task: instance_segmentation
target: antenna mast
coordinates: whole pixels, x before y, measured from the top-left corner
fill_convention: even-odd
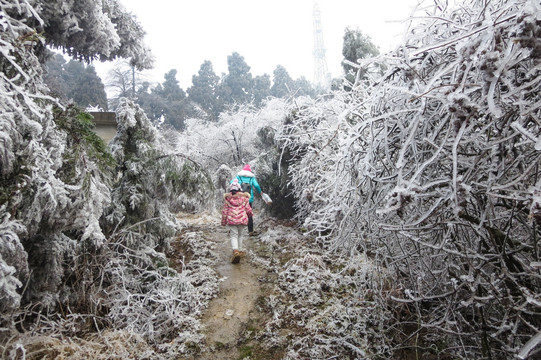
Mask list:
[[[324,45],[322,29],[321,16],[321,12],[317,3],[314,2],[313,18],[314,44],[313,57],[314,55],[314,83],[319,86],[325,89],[328,89],[330,85],[330,75],[328,71],[326,59],[326,50]]]

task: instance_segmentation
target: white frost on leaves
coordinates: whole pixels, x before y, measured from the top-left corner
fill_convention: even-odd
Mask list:
[[[49,95],[43,81],[39,53],[45,44],[60,47],[78,58],[107,60],[120,56],[130,57],[135,67],[147,67],[151,63],[148,52],[141,41],[144,32],[131,16],[124,12],[117,1],[40,1],[0,0],[0,64],[3,70],[0,76],[0,173],[2,181],[0,215],[0,307],[3,326],[10,326],[17,317],[24,318],[32,311],[40,312],[40,325],[36,332],[72,334],[83,330],[90,318],[98,319],[105,311],[108,320],[122,328],[146,335],[146,341],[156,343],[173,336],[180,340],[168,350],[189,349],[182,341],[200,342],[197,315],[217,290],[216,277],[208,267],[194,263],[180,275],[172,269],[163,253],[179,229],[174,213],[175,200],[183,189],[175,185],[173,176],[158,181],[148,164],[160,174],[170,164],[173,175],[183,169],[183,162],[174,157],[163,157],[172,161],[160,163],[161,147],[156,141],[156,133],[142,112],[126,100],[121,113],[119,142],[128,140],[138,152],[126,154],[122,145],[112,150],[124,171],[112,175],[114,167],[108,153],[99,149],[100,144],[88,134],[78,139],[81,122],[79,110],[63,105]],[[4,353],[24,354],[26,350],[23,343],[17,343]],[[195,169],[186,183],[193,184],[198,173]],[[59,307],[65,310],[61,317],[53,316]],[[130,139],[127,133],[135,127],[135,138]],[[75,313],[73,303],[86,314]],[[136,188],[134,198],[125,191]],[[23,283],[26,301],[22,305]]]
[[[497,330],[512,317],[514,332],[491,333],[509,358],[516,354],[518,344],[534,334],[521,318],[539,310],[521,294],[508,306],[503,306],[510,284],[515,282],[533,284],[537,295],[541,293],[536,273],[524,266],[537,258],[533,247],[541,211],[538,187],[538,165],[541,161],[540,118],[541,90],[539,32],[540,3],[532,0],[486,2],[468,0],[455,7],[439,4],[425,5],[422,16],[415,18],[403,44],[393,51],[379,57],[365,60],[359,67],[376,66],[383,70],[380,74],[367,74],[349,94],[338,93],[331,100],[321,99],[306,108],[294,108],[294,117],[277,131],[276,141],[292,155],[289,173],[299,219],[310,234],[317,235],[320,242],[334,249],[363,250],[375,257],[380,265],[396,275],[391,285],[397,289],[409,289],[412,299],[400,292],[392,297],[419,304],[430,303],[431,307],[417,319],[429,329],[442,329],[438,335],[453,333],[464,327],[481,328],[478,322],[466,319],[461,313],[491,306],[490,326]],[[480,349],[482,340],[460,333],[452,340],[458,349],[463,340],[475,342]],[[458,350],[452,355],[464,358],[479,357],[473,350]],[[500,265],[485,267],[482,263],[493,263],[488,259],[501,259]],[[436,321],[438,314],[447,314],[443,322]],[[473,294],[473,288],[482,289],[483,295]],[[471,274],[472,267],[482,271]],[[529,215],[535,226],[526,220]]]
[[[257,135],[262,129],[276,129],[287,113],[289,107],[284,99],[273,99],[268,101],[262,109],[257,109],[251,106],[245,105],[234,111],[223,112],[217,122],[207,122],[200,119],[186,119],[186,131],[178,135],[177,150],[202,165],[213,168],[226,164],[230,165],[249,163],[253,166],[257,163],[257,159],[265,154],[270,146],[261,143]],[[268,136],[272,139],[273,131]],[[221,162],[216,165],[216,161]]]
[[[54,47],[63,49],[71,56],[89,61],[96,59],[102,61],[113,60],[119,57],[126,58],[139,69],[144,69],[152,66],[153,60],[148,48],[143,41],[145,33],[135,18],[125,10],[119,1],[115,0],[98,1],[86,0],[74,1],[54,0],[40,1],[34,5],[36,11],[43,20],[47,34],[46,39],[47,43]],[[47,29],[49,24],[54,24],[54,29]]]
[[[535,144],[534,146],[535,150],[541,151],[541,134],[540,136],[536,136],[526,129],[517,121],[511,123],[511,127],[512,127],[520,133],[529,140],[533,142]]]
[[[28,268],[26,255],[17,234],[23,232],[24,228],[21,224],[8,220],[6,216],[3,216],[0,226],[0,302],[0,310],[2,313],[12,311],[18,309],[21,300],[21,296],[17,291],[22,287],[22,283],[19,279],[28,275]],[[6,263],[7,259],[13,266]]]
[[[274,257],[267,262],[263,261],[255,254],[251,254],[251,261],[267,267],[267,270],[277,274],[278,279],[271,294],[265,297],[264,311],[270,315],[259,338],[266,349],[281,348],[286,352],[285,359],[328,358],[341,358],[355,353],[355,358],[366,358],[376,354],[383,356],[390,354],[389,339],[382,333],[391,317],[374,299],[381,285],[388,281],[385,271],[381,271],[363,254],[352,254],[348,257],[330,253],[316,246],[307,237],[291,228],[278,225],[272,225],[272,221],[261,225],[266,228],[257,240],[264,243],[272,253],[281,253],[278,259]],[[283,258],[291,260],[281,264]]]

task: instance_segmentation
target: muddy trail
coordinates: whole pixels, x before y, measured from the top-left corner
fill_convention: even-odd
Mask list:
[[[202,220],[200,216],[183,214],[178,217],[186,226],[185,232],[197,232],[199,236],[209,243],[214,260],[212,267],[217,273],[220,279],[219,291],[201,317],[203,327],[202,332],[205,338],[204,346],[198,347],[190,359],[219,360],[251,358],[280,359],[269,354],[255,356],[260,349],[254,336],[258,332],[269,317],[260,305],[264,298],[272,289],[272,274],[253,259],[260,259],[269,258],[270,253],[266,246],[260,242],[260,236],[248,236],[247,230],[244,234],[244,246],[247,252],[246,257],[242,258],[239,264],[232,264],[230,260],[232,252],[227,229],[219,225],[219,219],[207,218]]]
[[[178,219],[183,228],[166,252],[168,265],[176,270],[175,275],[182,275],[184,281],[185,303],[167,337],[160,344],[151,344],[134,331],[104,329],[100,334],[91,334],[85,338],[53,336],[35,336],[14,340],[25,343],[30,356],[18,358],[110,359],[169,360],[175,359],[198,360],[306,360],[390,359],[416,359],[406,352],[400,356],[390,356],[389,339],[391,335],[407,344],[417,339],[393,330],[395,314],[378,300],[377,290],[387,285],[386,275],[363,253],[349,253],[345,256],[328,251],[295,223],[260,217],[256,210],[255,227],[261,235],[243,238],[247,254],[238,265],[230,262],[232,252],[226,228],[220,226],[218,214],[179,214]]]
[[[378,358],[390,358],[386,336],[403,336],[394,332],[392,326],[393,314],[378,301],[375,289],[385,286],[385,276],[364,253],[350,253],[345,256],[328,251],[294,223],[260,218],[256,212],[254,217],[256,230],[261,234],[254,237],[245,236],[244,240],[247,256],[238,264],[231,264],[230,259],[232,253],[227,230],[219,225],[219,216],[197,214],[183,215],[178,219],[184,224],[183,234],[172,244],[177,257],[181,255],[189,268],[190,261],[205,261],[217,275],[214,290],[214,296],[200,315],[202,340],[194,344],[184,359],[218,360],[339,359],[366,359],[377,353]],[[190,258],[189,246],[183,245],[190,238],[198,240],[188,243],[201,245],[197,253]],[[394,359],[410,359],[407,354]]]

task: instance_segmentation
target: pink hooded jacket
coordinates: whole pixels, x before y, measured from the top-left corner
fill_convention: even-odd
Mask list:
[[[222,211],[222,217],[221,224],[222,226],[229,225],[248,225],[248,216],[253,216],[252,210],[249,204],[250,194],[241,192],[237,192],[236,194],[228,193],[224,194],[224,205]]]

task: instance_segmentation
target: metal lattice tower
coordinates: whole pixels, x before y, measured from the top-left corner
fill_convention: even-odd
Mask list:
[[[313,52],[314,60],[314,83],[319,86],[325,89],[329,88],[330,84],[330,75],[328,71],[326,59],[326,50],[324,45],[322,29],[321,16],[321,12],[317,3],[314,2],[313,18],[314,44],[314,48]]]

